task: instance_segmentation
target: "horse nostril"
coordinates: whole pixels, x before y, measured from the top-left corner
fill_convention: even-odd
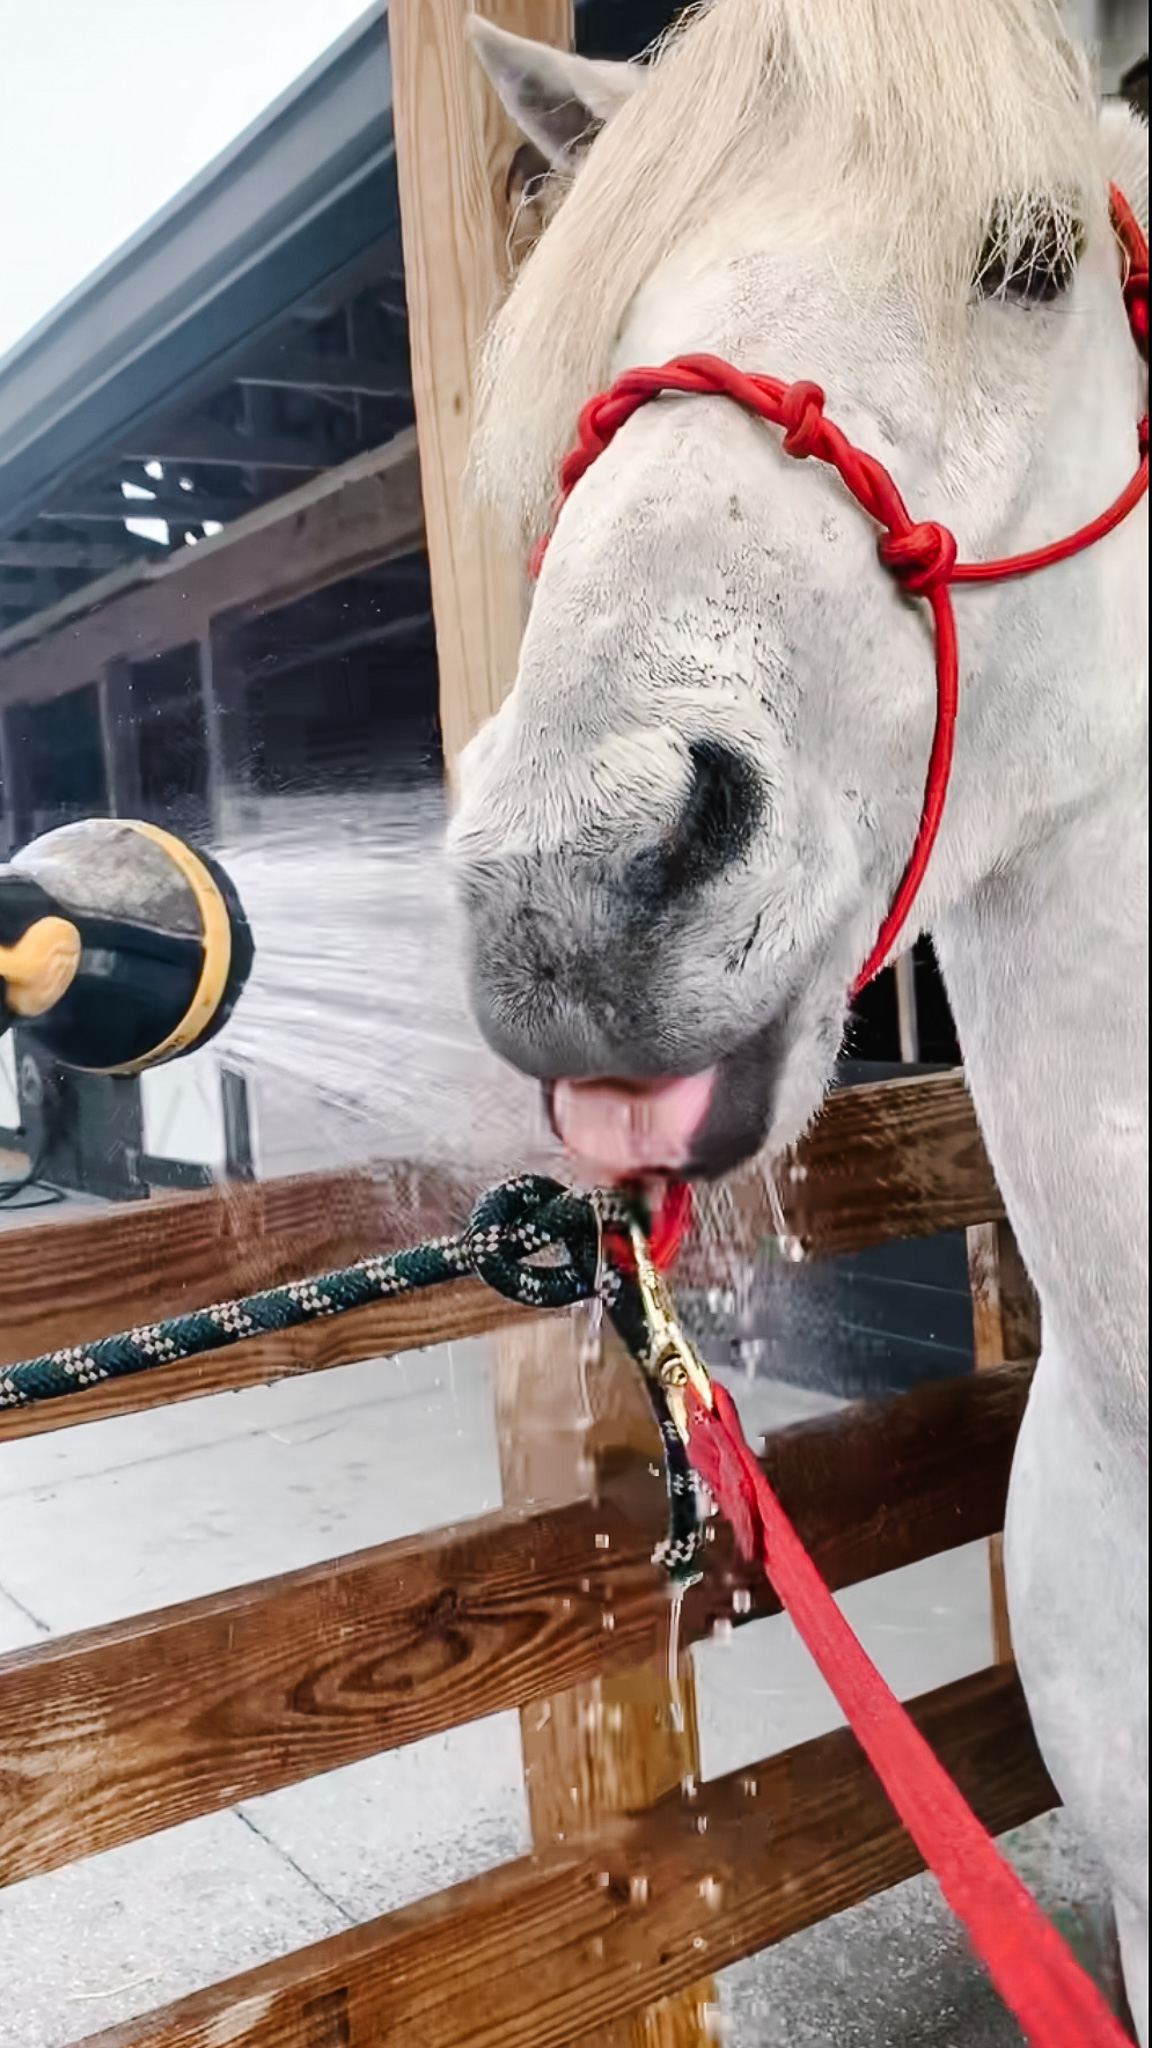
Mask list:
[[[640,879],[648,892],[665,898],[697,890],[732,867],[746,852],[762,814],[763,792],[759,777],[748,760],[732,749],[709,739],[691,743],[692,780],[679,820],[662,841],[639,857]]]

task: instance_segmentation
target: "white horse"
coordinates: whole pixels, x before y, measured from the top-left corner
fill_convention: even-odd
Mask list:
[[[874,938],[916,834],[935,702],[926,612],[877,566],[874,529],[829,467],[784,456],[779,435],[720,398],[672,397],[644,407],[591,467],[561,512],[532,602],[514,691],[465,754],[451,851],[470,940],[475,1010],[492,1045],[552,1087],[556,1126],[590,1171],[713,1170],[794,1137],[816,1108],[840,1042],[848,989]],[[547,524],[557,465],[583,401],[626,367],[701,349],[779,378],[819,380],[832,419],[889,467],[914,516],[948,523],[967,561],[1007,554],[1069,532],[1110,503],[1133,472],[1147,380],[1130,335],[1106,196],[1111,178],[1147,222],[1146,131],[1125,109],[1097,107],[1085,65],[1043,0],[715,0],[648,67],[591,65],[475,24],[475,46],[506,105],[564,180],[558,208],[495,323],[487,353],[474,466],[479,487],[529,533]],[[1108,1863],[1131,2003],[1142,2043],[1147,2035],[1146,767],[1147,503],[1092,550],[1028,580],[957,591],[962,691],[952,787],[914,922],[935,934],[982,1129],[1043,1309],[1044,1348],[1015,1459],[1005,1548],[1015,1647],[1041,1747],[1057,1787]]]

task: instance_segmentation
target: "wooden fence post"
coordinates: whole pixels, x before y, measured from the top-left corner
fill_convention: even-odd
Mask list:
[[[666,1647],[642,1666],[594,1678],[520,1712],[526,1788],[534,1845],[543,1849],[616,1814],[643,1809],[700,1771],[691,1658],[684,1645],[674,1685]],[[614,1333],[606,1329],[599,1357],[581,1357],[581,1318],[552,1319],[498,1333],[496,1340],[498,1423],[505,1505],[525,1505],[597,1491],[606,1465],[659,1458],[657,1435],[633,1365]],[[717,2005],[711,1980],[701,1982],[587,2038],[579,2048],[694,2048],[713,2039],[709,2017]]]
[[[460,488],[473,426],[472,375],[481,338],[510,275],[508,179],[520,140],[466,44],[464,25],[470,0],[392,0],[388,21],[393,83],[393,105],[413,385],[440,677],[441,725],[449,773],[460,749],[505,696],[514,675],[523,619],[523,580],[520,562],[500,545],[489,522],[465,502]],[[568,48],[572,38],[572,0],[484,0],[478,10],[510,31]]]
[[[974,1356],[976,1370],[1038,1356],[1041,1336],[1039,1303],[1025,1267],[1009,1222],[1002,1220],[972,1225],[967,1230],[968,1271],[973,1310]],[[994,1657],[999,1662],[1011,1661],[1013,1656],[1003,1570],[1003,1538],[997,1534],[988,1539]]]
[[[463,30],[469,0],[392,0],[389,17],[394,113],[413,383],[440,677],[441,726],[449,775],[460,748],[498,706],[514,676],[524,613],[522,565],[500,547],[483,517],[463,502],[461,484],[472,428],[472,372],[483,331],[510,274],[508,178],[520,140],[468,50]],[[527,1789],[537,1845],[627,1807],[646,1805],[696,1766],[689,1680],[685,1680],[684,1730],[673,1729],[668,1679],[648,1668],[611,1681],[594,1681],[522,1714]],[[566,1498],[588,1489],[596,1457],[579,1410],[581,1375],[574,1325],[549,1325],[502,1334],[498,1341],[500,1435],[506,1502]],[[702,1992],[694,1988],[596,2036],[596,2048],[698,2048],[706,2039]],[[508,30],[567,47],[572,39],[571,0],[488,0],[481,10]],[[645,1426],[642,1417],[614,1413],[612,1445]],[[607,1370],[612,1385],[635,1391],[631,1366],[618,1356]]]

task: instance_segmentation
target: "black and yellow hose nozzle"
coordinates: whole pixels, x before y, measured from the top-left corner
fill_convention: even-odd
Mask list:
[[[248,978],[254,952],[250,930],[232,883],[214,860],[162,829],[136,820],[90,819],[59,828],[28,844],[0,873],[0,1034],[17,1021],[45,1052],[65,1065],[89,1072],[131,1074],[186,1054],[207,1041],[224,1024]]]

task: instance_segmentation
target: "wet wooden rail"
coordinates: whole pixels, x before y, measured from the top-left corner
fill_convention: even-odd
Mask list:
[[[320,1174],[170,1197],[0,1236],[0,1364],[332,1267],[463,1224],[478,1186],[432,1169],[397,1167],[381,1173]],[[784,1227],[808,1256],[847,1252],[895,1238],[962,1228],[1004,1213],[960,1072],[842,1090],[832,1095],[809,1135],[780,1165],[777,1180]],[[478,1283],[462,1282],[297,1330],[266,1337],[27,1409],[0,1411],[0,1440],[490,1330],[519,1312]],[[779,1228],[762,1172],[756,1168],[733,1181],[727,1246],[748,1251]]]
[[[12,1653],[0,1661],[0,1881],[13,1881],[378,1752],[562,1690],[611,1667],[635,1664],[667,1643],[667,1582],[649,1560],[661,1527],[662,1489],[640,1484],[634,1468],[622,1472],[615,1503],[580,1501],[537,1512],[498,1514]],[[840,1589],[1001,1528],[1010,1461],[1031,1371],[1019,1365],[926,1387],[886,1401],[855,1404],[766,1438],[763,1465],[829,1584]],[[684,1639],[700,1639],[721,1616],[739,1620],[778,1611],[772,1589],[743,1565],[718,1524],[703,1583],[688,1596]]]
[[[419,2048],[566,2048],[611,2021],[809,1926],[915,1874],[923,1866],[852,1736],[843,1729],[699,1787],[693,1801],[676,1792],[645,1812],[605,1823],[590,1843],[539,1852],[92,2037],[85,2048],[296,2048],[307,2042],[367,2048],[386,2042],[419,2044]],[[1002,1664],[923,1696],[910,1708],[915,1720],[993,1834],[1021,1824],[1058,1803],[1036,1748],[1014,1670]]]

